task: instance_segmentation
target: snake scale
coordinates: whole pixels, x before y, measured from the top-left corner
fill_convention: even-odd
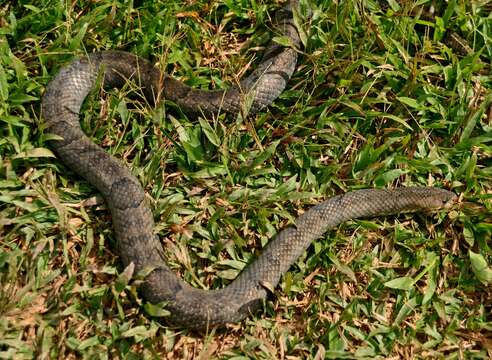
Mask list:
[[[146,60],[125,52],[110,51],[94,53],[74,61],[62,68],[48,86],[42,100],[42,110],[48,132],[58,135],[59,139],[52,141],[52,148],[63,162],[100,191],[110,209],[119,252],[123,265],[134,264],[136,272],[151,268],[141,287],[144,298],[151,303],[163,303],[170,312],[169,321],[176,325],[191,328],[200,328],[240,321],[260,307],[270,290],[275,287],[282,276],[314,239],[321,237],[327,230],[349,219],[439,208],[449,203],[456,195],[446,190],[428,187],[387,190],[370,189],[351,192],[333,197],[308,210],[296,220],[294,225],[283,230],[264,248],[260,256],[242,271],[234,281],[223,289],[203,290],[191,287],[170,270],[166,264],[161,243],[154,233],[154,223],[151,211],[144,199],[144,190],[129,169],[91,141],[82,131],[79,124],[80,108],[86,96],[94,87],[99,76],[103,76],[104,87],[120,87],[130,79],[140,86],[148,101],[153,102],[161,96],[175,102],[187,113],[197,115],[224,112],[235,114],[246,109],[249,114],[254,114],[269,105],[284,89],[296,66],[299,36],[293,20],[293,8],[298,5],[296,1],[292,1],[277,12],[275,23],[277,31],[290,40],[291,46],[284,47],[272,42],[267,48],[261,62],[254,71],[237,85],[226,90],[206,91],[193,89],[161,72]]]

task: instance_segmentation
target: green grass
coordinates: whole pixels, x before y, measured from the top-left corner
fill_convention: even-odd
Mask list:
[[[438,18],[430,21],[420,9],[428,7],[431,1],[338,1],[320,1],[302,27],[306,43],[291,84],[271,108],[252,118],[187,119],[173,104],[165,103],[155,110],[128,98],[126,92],[92,92],[85,104],[81,124],[94,141],[128,164],[145,188],[171,267],[193,286],[215,289],[228,283],[275,233],[312,205],[332,195],[360,188],[430,185],[448,188],[460,195],[460,204],[448,212],[349,221],[314,243],[284,277],[272,300],[267,302],[262,311],[239,324],[204,334],[167,328],[159,315],[137,296],[137,284],[126,277],[116,255],[110,215],[96,190],[56,159],[49,149],[49,138],[40,125],[40,99],[45,88],[62,64],[76,56],[96,50],[123,49],[150,59],[163,69],[195,86],[205,88],[224,88],[257,61],[269,35],[269,16],[279,5],[253,1],[194,2],[105,0],[91,1],[0,1],[0,358],[260,358],[431,358],[484,359],[492,354],[491,280],[492,188],[492,31],[491,2],[437,1]],[[467,42],[467,52],[445,39],[451,30]]]

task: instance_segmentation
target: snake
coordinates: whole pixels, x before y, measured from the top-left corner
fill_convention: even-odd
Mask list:
[[[296,67],[300,44],[300,38],[294,19],[298,2],[291,0],[276,12],[273,22],[277,34],[288,39],[289,44],[272,41],[267,45],[262,58],[254,71],[244,79],[224,90],[198,90],[163,73],[149,61],[125,51],[110,51],[95,52],[74,60],[63,66],[47,86],[41,102],[41,108],[46,131],[55,135],[50,141],[50,147],[66,166],[85,179],[101,193],[111,213],[114,233],[121,262],[126,267],[132,264],[135,273],[146,272],[139,289],[144,299],[152,304],[162,305],[169,313],[165,320],[172,326],[199,329],[239,322],[259,309],[279,282],[282,276],[315,239],[322,237],[326,231],[347,220],[358,218],[437,209],[448,206],[456,196],[452,191],[433,187],[401,187],[393,189],[363,189],[336,195],[310,208],[268,242],[260,254],[228,285],[219,289],[198,289],[185,282],[167,266],[163,245],[155,233],[153,215],[145,199],[144,189],[128,167],[95,144],[81,129],[79,117],[83,101],[91,90],[100,82],[107,88],[120,88],[132,80],[152,104],[162,98],[175,103],[187,113],[197,116],[209,116],[221,113],[254,115],[271,104],[285,88]]]

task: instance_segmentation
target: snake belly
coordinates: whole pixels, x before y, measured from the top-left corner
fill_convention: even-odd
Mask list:
[[[169,322],[175,325],[190,328],[201,328],[240,321],[259,308],[271,289],[277,285],[281,277],[313,241],[323,235],[327,230],[349,219],[410,211],[416,211],[440,208],[456,196],[448,191],[435,188],[401,188],[393,190],[360,190],[333,197],[308,210],[296,220],[294,225],[285,229],[272,239],[259,256],[229,286],[216,290],[195,289],[183,281],[166,265],[162,244],[154,233],[154,221],[149,207],[146,203],[143,188],[127,167],[91,141],[80,128],[79,119],[80,108],[86,96],[94,87],[99,76],[102,76],[104,87],[121,87],[129,80],[136,82],[150,103],[162,97],[176,103],[189,115],[214,115],[221,112],[254,114],[272,103],[284,89],[295,69],[300,41],[293,19],[293,10],[298,1],[291,1],[277,13],[275,26],[278,32],[289,39],[292,47],[283,47],[275,43],[269,45],[260,64],[246,79],[226,90],[206,91],[193,89],[161,72],[148,61],[126,52],[112,51],[94,53],[74,61],[62,68],[48,86],[42,100],[42,111],[47,131],[60,137],[50,144],[59,158],[70,168],[98,189],[103,196],[110,210],[119,253],[124,266],[133,263],[135,272],[152,269],[141,286],[142,296],[151,303],[165,303],[166,309],[170,311]]]

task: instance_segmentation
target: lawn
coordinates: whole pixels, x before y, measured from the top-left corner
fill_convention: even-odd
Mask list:
[[[287,88],[271,107],[252,117],[189,118],[168,101],[151,108],[123,91],[95,89],[84,103],[80,124],[93,141],[128,165],[143,185],[171,268],[189,283],[200,288],[219,288],[228,284],[278,231],[287,226],[306,209],[333,195],[363,188],[393,188],[399,186],[436,186],[455,191],[460,201],[451,209],[425,214],[412,214],[348,221],[313,243],[284,277],[262,310],[241,323],[200,333],[166,326],[166,312],[149,305],[138,294],[138,279],[129,279],[119,261],[109,212],[97,191],[53,156],[40,114],[40,100],[48,83],[62,66],[75,57],[98,50],[123,49],[153,61],[161,69],[197,88],[227,88],[257,64],[271,34],[271,16],[281,3],[250,0],[196,1],[101,0],[97,1],[0,1],[0,359],[140,358],[231,359],[416,358],[485,359],[492,356],[492,82],[492,2],[485,0],[414,1],[309,1],[310,17],[298,17],[303,45],[296,70]]]

